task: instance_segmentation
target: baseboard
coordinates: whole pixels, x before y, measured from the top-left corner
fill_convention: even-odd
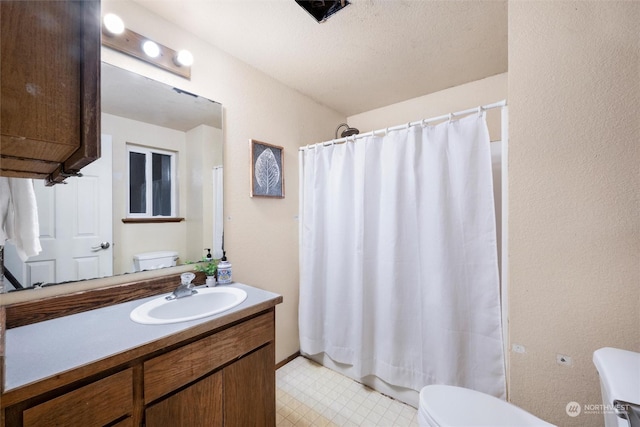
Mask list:
[[[285,365],[293,360],[297,357],[300,356],[300,352],[298,350],[297,352],[289,356],[283,360],[276,364],[275,368],[276,370]]]

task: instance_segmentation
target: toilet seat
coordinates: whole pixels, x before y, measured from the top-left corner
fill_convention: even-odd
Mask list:
[[[457,427],[484,426],[500,427],[527,426],[552,427],[553,425],[542,420],[516,406],[492,396],[473,390],[459,387],[443,385],[431,385],[423,388],[420,392],[418,419],[421,426]]]

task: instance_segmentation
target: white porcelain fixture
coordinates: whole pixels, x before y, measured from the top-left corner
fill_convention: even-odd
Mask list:
[[[516,406],[490,395],[466,388],[444,385],[431,385],[423,387],[420,393],[418,421],[421,427],[433,426],[444,427],[470,427],[475,426],[510,427],[517,426],[521,427],[530,426],[549,427],[553,426]]]
[[[174,251],[158,251],[154,252],[150,252],[135,254],[134,257],[134,272],[149,270],[153,270],[161,268],[175,266],[178,258],[178,252]]]
[[[241,289],[229,287],[218,287],[214,288],[199,288],[194,295],[171,300],[165,299],[169,294],[163,295],[139,306],[130,313],[130,318],[135,322],[143,324],[167,324],[199,319],[226,311],[242,303],[247,297],[247,293]]]
[[[628,427],[629,423],[624,419],[617,416],[614,411],[613,406],[614,400],[618,400],[633,404],[640,405],[640,353],[615,348],[605,347],[595,351],[593,357],[593,362],[599,374],[603,401],[603,408],[605,427]]]

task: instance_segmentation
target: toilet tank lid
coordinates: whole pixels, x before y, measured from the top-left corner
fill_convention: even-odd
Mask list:
[[[609,347],[605,347],[595,351],[593,357],[593,361],[600,376],[600,379],[609,394],[608,398],[612,400],[620,400],[631,403],[640,404],[640,353]]]
[[[154,252],[149,252],[136,254],[134,255],[134,259],[140,260],[144,260],[160,258],[173,257],[179,256],[177,251],[156,251]]]

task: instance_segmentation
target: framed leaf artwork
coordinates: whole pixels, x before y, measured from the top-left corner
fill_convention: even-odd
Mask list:
[[[254,140],[250,140],[250,159],[251,163],[250,170],[250,180],[251,184],[250,197],[265,197],[284,198],[284,190],[283,147],[277,146]]]

